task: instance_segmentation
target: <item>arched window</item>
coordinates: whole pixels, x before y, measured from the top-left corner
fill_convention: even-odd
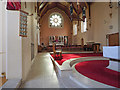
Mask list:
[[[53,27],[58,28],[62,28],[63,26],[63,18],[61,14],[56,12],[57,13],[52,13],[49,18],[49,27],[52,27],[55,28]]]
[[[76,21],[74,24],[73,22],[73,35],[77,35],[77,25],[78,25]]]
[[[87,19],[86,17],[84,23],[82,20],[81,23],[81,32],[83,33],[87,31]]]

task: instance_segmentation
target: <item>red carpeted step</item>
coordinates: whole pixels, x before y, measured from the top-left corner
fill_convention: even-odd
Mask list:
[[[119,81],[120,77],[119,79],[120,75],[120,72],[114,71],[110,69],[106,68],[109,64],[109,61],[107,60],[94,60],[92,61],[87,61],[81,62],[75,65],[75,69],[81,74],[89,78],[102,83],[112,86],[119,88],[120,88],[120,79]]]
[[[103,56],[103,54],[101,53],[81,53],[79,54],[62,54],[62,59],[59,59],[59,57],[54,58],[53,55],[51,55],[57,62],[59,65],[62,65],[63,62],[70,59],[75,58],[86,57],[99,56]]]

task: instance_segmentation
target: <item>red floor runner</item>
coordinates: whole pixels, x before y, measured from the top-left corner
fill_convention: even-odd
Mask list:
[[[120,79],[119,81],[120,77],[120,72],[114,71],[115,70],[111,70],[107,68],[105,68],[109,65],[109,61],[107,60],[95,60],[93,61],[87,61],[81,62],[75,65],[75,69],[80,73],[85,76],[89,78],[105,84],[119,88],[120,88]]]
[[[54,58],[53,55],[51,55],[57,62],[59,65],[62,65],[63,62],[70,59],[75,58],[86,57],[99,56],[103,56],[103,54],[101,53],[81,53],[79,54],[62,54],[62,59],[59,59],[59,57]]]

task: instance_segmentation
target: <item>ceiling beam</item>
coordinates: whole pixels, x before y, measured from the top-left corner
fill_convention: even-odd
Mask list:
[[[41,16],[41,19],[47,12],[48,11],[51,9],[55,8],[56,7],[61,10],[65,12],[69,18],[70,20],[71,18],[71,16],[74,20],[75,17],[75,19],[79,17],[76,16],[78,15],[82,12],[82,8],[85,7],[87,7],[88,3],[83,2],[79,2],[79,6],[78,7],[77,3],[67,2],[69,4],[65,5],[67,4],[63,4],[59,2],[40,2],[42,3],[38,3],[38,7],[41,7],[39,6],[43,4],[43,6],[42,7],[38,9],[38,15]],[[74,11],[72,16],[70,14],[70,7],[69,9],[70,4],[73,4],[73,9]],[[81,19],[80,18],[80,20],[81,20]]]
[[[56,3],[54,6],[53,4],[51,8],[49,5],[45,8],[47,9],[43,9],[46,11],[42,12],[41,17],[41,18],[46,14],[44,13],[48,13],[46,12],[50,10],[50,9],[57,8],[61,10],[66,13],[66,14],[69,18],[70,20],[70,13],[67,13],[70,11],[66,9],[67,7],[59,3]],[[64,9],[63,9],[59,6],[62,5]]]
[[[67,11],[64,12],[69,16],[70,20],[71,18],[70,11],[68,7],[62,4],[58,3],[56,3],[64,7],[64,10],[67,10]],[[74,14],[74,12],[72,17],[77,17],[77,14]],[[68,9],[66,9],[66,8],[67,8]],[[61,8],[61,10],[62,10],[62,9]]]
[[[80,9],[79,14],[82,12],[82,9],[80,1],[79,4]]]
[[[77,11],[73,3],[72,2],[73,8],[74,10],[77,15]]]
[[[44,8],[48,3],[49,2],[45,2],[43,6],[41,6],[43,7],[39,9],[40,13],[43,9],[44,11]]]
[[[71,2],[67,2],[70,4],[72,4],[74,10],[77,15],[77,10],[75,8],[74,4]]]

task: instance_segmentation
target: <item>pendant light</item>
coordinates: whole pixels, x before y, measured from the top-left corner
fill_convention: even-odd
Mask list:
[[[85,21],[86,15],[86,7],[83,7],[82,12],[83,10],[82,14],[83,22]]]

